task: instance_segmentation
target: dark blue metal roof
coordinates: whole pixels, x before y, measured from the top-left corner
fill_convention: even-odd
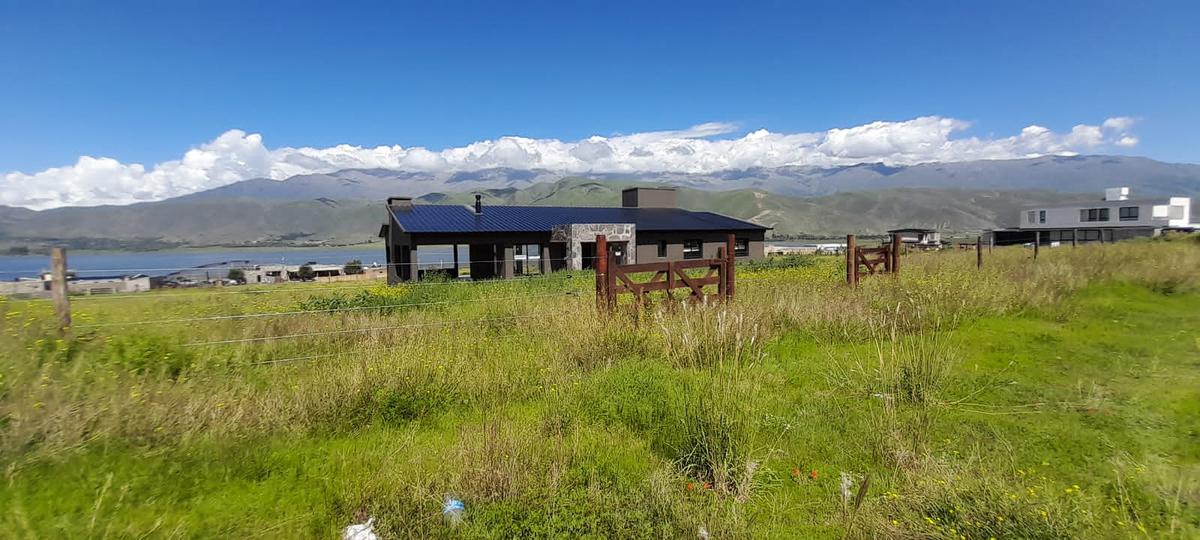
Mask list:
[[[414,205],[410,207],[394,207],[390,209],[401,229],[408,233],[534,232],[550,232],[555,225],[601,223],[633,223],[639,231],[767,230],[763,226],[709,212],[701,212],[672,208],[580,207],[486,205],[478,216],[470,207],[457,205]]]

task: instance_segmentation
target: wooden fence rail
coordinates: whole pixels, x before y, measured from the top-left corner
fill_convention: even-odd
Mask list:
[[[735,267],[734,234],[727,237],[726,245],[718,249],[717,258],[646,263],[618,264],[614,256],[608,252],[606,236],[598,235],[596,241],[598,259],[596,281],[597,307],[605,312],[616,308],[618,294],[629,293],[635,297],[637,306],[649,306],[651,292],[664,291],[668,303],[675,301],[673,290],[686,289],[686,300],[693,302],[703,302],[732,301],[735,291]],[[644,281],[634,279],[640,274],[650,274],[649,280]],[[705,292],[705,286],[715,286],[717,290],[715,294]],[[702,275],[689,274],[689,270],[705,270]]]
[[[847,283],[852,287],[856,287],[865,271],[866,275],[889,274],[898,274],[900,265],[901,242],[899,234],[892,234],[889,242],[877,247],[870,248],[857,246],[856,235],[847,235],[846,260],[846,275]]]

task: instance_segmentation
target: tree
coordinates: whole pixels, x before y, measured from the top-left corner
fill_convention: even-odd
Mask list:
[[[238,268],[231,268],[228,272],[227,279],[242,283],[246,283],[246,278],[245,274],[243,270]]]
[[[307,264],[300,266],[297,273],[297,277],[302,281],[312,281],[315,277],[315,273],[311,266]]]
[[[356,275],[364,273],[363,265],[360,259],[353,259],[346,263],[343,270],[346,275]]]

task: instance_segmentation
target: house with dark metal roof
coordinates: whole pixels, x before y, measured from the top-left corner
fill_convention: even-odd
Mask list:
[[[597,256],[595,236],[605,234],[608,248],[621,264],[715,257],[731,233],[735,235],[735,255],[739,258],[763,258],[766,227],[711,212],[691,211],[677,208],[674,188],[629,188],[622,192],[622,207],[484,206],[477,194],[474,206],[414,204],[411,198],[395,197],[387,199],[388,221],[381,227],[380,237],[386,238],[389,284],[418,279],[429,269],[419,262],[420,246],[452,247],[453,265],[450,275],[461,276],[459,246],[468,246],[467,265],[471,279],[523,276],[561,270],[591,268]]]

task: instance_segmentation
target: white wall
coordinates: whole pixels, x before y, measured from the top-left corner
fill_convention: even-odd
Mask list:
[[[1060,207],[1029,207],[1022,211],[1019,217],[1019,228],[1024,229],[1089,228],[1187,226],[1190,218],[1190,199],[1183,197],[1177,197],[1164,201],[1098,201],[1091,203]],[[1082,221],[1080,217],[1081,210],[1107,208],[1109,212],[1108,221]],[[1120,215],[1120,208],[1138,207],[1138,218],[1133,220],[1121,220]],[[1040,221],[1040,212],[1045,212],[1045,222]]]

